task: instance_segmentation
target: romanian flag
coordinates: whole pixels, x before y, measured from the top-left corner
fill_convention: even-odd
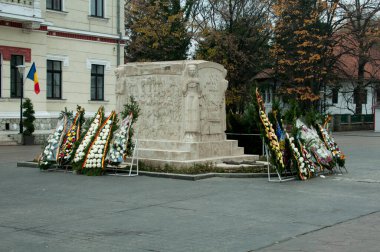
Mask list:
[[[27,76],[27,78],[34,81],[34,90],[36,94],[39,94],[40,90],[39,86],[38,77],[34,61],[31,67]]]

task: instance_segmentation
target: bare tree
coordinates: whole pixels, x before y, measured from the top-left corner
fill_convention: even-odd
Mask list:
[[[353,90],[353,99],[356,105],[355,110],[355,114],[361,114],[366,93],[365,88],[373,86],[374,81],[378,80],[380,64],[380,55],[376,45],[379,41],[379,27],[380,1],[376,0],[342,0],[339,5],[343,12],[346,20],[343,32],[345,40],[341,41],[340,48],[344,51],[343,59],[346,57],[346,60],[342,60],[337,64],[338,70],[351,80]]]
[[[227,78],[229,82],[229,87],[226,101],[228,108],[235,112],[243,112],[247,100],[248,90],[251,83],[251,79],[260,71],[270,66],[271,60],[269,56],[269,47],[271,36],[270,8],[273,0],[199,0],[197,7],[197,16],[195,17],[197,28],[197,35],[195,38],[198,44],[195,56],[198,59],[203,59],[213,61],[221,64],[227,69],[228,73]]]

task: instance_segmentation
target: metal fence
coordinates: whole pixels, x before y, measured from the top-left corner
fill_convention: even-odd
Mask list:
[[[339,117],[340,117],[340,123],[373,123],[374,121],[374,116],[373,114],[361,115],[342,114],[341,114],[339,115],[334,115],[334,118]]]
[[[338,131],[357,130],[373,130],[374,124],[374,115],[372,114],[362,115],[340,114],[335,114],[333,117],[333,125],[334,131]]]

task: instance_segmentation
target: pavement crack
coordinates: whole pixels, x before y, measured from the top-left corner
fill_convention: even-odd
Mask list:
[[[109,229],[111,230],[107,230],[95,232],[91,232],[85,233],[87,235],[91,237],[103,237],[107,236],[111,237],[120,236],[135,236],[152,235],[155,233],[157,233],[161,231],[159,230],[152,230],[148,231],[138,230],[133,230],[115,229]]]
[[[196,210],[195,209],[191,209],[178,207],[165,206],[161,206],[159,207],[173,209],[178,210],[191,211],[196,212]]]
[[[344,178],[334,178],[334,180],[341,181],[348,181],[362,183],[366,183],[370,184],[375,183],[380,183],[380,180],[366,179],[360,179]]]
[[[139,207],[132,208],[121,210],[119,210],[111,213],[122,213],[137,210],[154,207],[160,206],[158,207],[169,207],[164,205],[174,203],[181,202],[193,199],[197,199],[205,197],[211,195],[209,194],[204,194],[206,195],[201,195],[193,197],[188,197],[190,198],[176,200],[170,201],[154,204],[147,205]],[[191,209],[187,209],[185,210],[189,210]]]
[[[334,223],[330,225],[322,226],[324,227],[319,228],[309,231],[290,237],[288,237],[282,240],[278,241],[272,243],[259,248],[247,251],[248,252],[259,251],[270,247],[276,245],[286,242],[290,240],[294,239],[310,234],[326,229],[345,223],[362,218],[368,216],[375,214],[380,213],[380,210],[377,210],[372,212],[361,215],[348,219]]]
[[[38,226],[26,228],[22,228],[14,226],[6,225],[0,225],[1,228],[3,228],[11,229],[15,232],[26,232],[37,235],[42,236],[49,236],[54,235],[49,231],[44,229],[40,229],[44,227],[45,226]]]

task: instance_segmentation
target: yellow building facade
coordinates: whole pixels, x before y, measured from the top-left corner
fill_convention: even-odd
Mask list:
[[[124,14],[123,1],[119,0],[0,0],[0,130],[19,130],[20,106],[20,96],[30,98],[34,106],[37,120],[36,129],[49,129],[55,126],[55,121],[59,114],[66,106],[68,110],[75,110],[78,104],[86,109],[86,116],[92,116],[102,104],[108,113],[115,108],[115,88],[116,78],[113,70],[119,65],[123,64],[124,32]],[[22,79],[18,72],[17,66],[25,65],[25,77],[34,61],[39,78],[40,94],[35,94],[33,80],[25,79],[22,93]]]

